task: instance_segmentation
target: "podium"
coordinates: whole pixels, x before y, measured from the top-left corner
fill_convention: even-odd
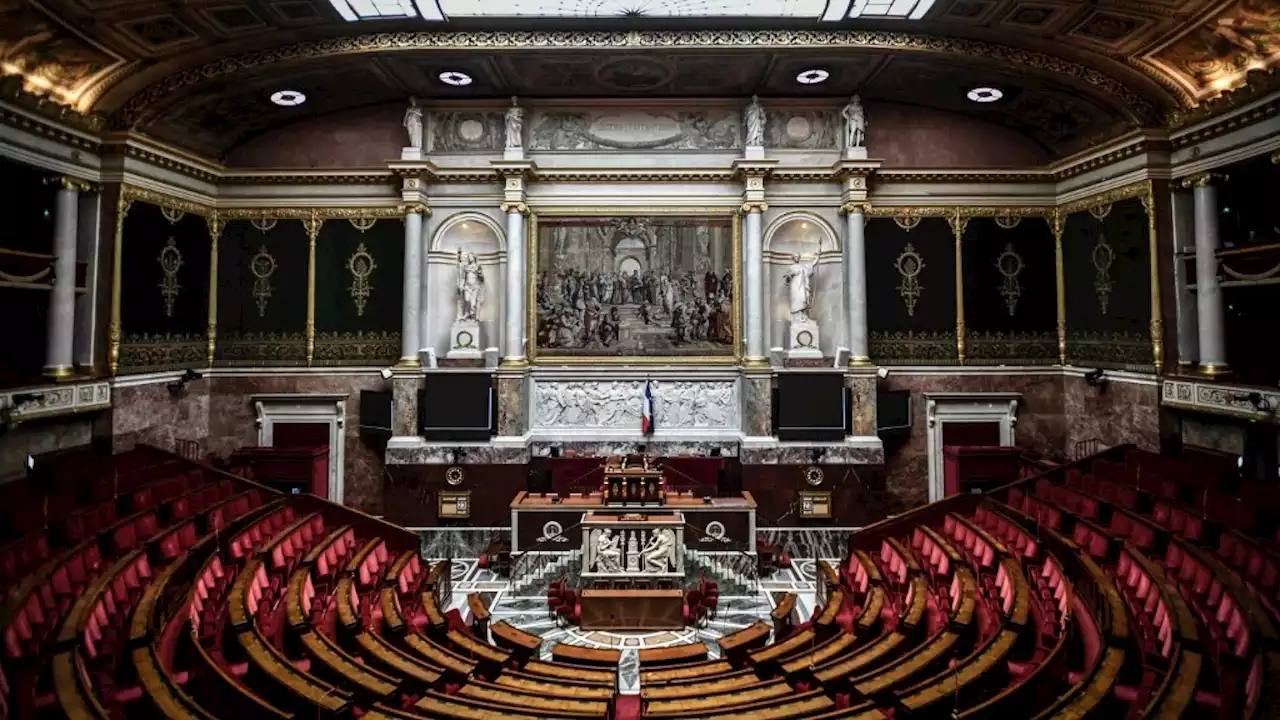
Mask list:
[[[604,482],[602,488],[603,497],[606,504],[662,504],[665,500],[665,489],[662,470],[652,465],[650,459],[645,456],[610,457],[606,462],[603,470]]]

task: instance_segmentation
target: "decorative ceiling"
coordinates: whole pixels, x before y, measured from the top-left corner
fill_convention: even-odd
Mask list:
[[[0,90],[7,96],[40,97],[85,115],[96,126],[141,130],[216,157],[257,132],[308,117],[416,95],[431,100],[532,97],[835,97],[858,91],[869,99],[923,105],[978,117],[1013,127],[1059,155],[1134,127],[1165,124],[1250,79],[1273,85],[1280,56],[1280,1],[1271,0],[936,0],[919,19],[870,19],[875,8],[926,8],[923,2],[780,0],[738,4],[719,0],[358,0],[370,8],[419,8],[421,17],[349,21],[327,0],[205,0],[167,4],[150,0],[0,0]],[[301,90],[309,100],[299,107],[277,108],[266,99],[279,89]],[[963,97],[975,86],[996,86],[1005,93],[1000,102],[976,105]],[[811,67],[827,70],[830,78],[815,86],[796,83],[796,74]],[[456,88],[438,81],[441,71],[464,71],[473,82]],[[730,18],[733,5],[750,8]],[[422,18],[436,10],[441,21]]]

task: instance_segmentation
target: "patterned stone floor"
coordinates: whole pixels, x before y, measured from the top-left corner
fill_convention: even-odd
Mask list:
[[[711,658],[720,656],[716,640],[761,620],[769,623],[771,611],[786,592],[797,593],[797,610],[800,618],[807,619],[815,608],[815,560],[797,560],[790,569],[780,570],[760,580],[754,594],[722,596],[715,618],[707,621],[704,627],[687,627],[678,631],[642,632],[588,631],[575,627],[560,627],[548,614],[545,596],[513,596],[510,583],[488,570],[478,568],[475,560],[455,559],[452,566],[453,598],[450,608],[460,610],[465,620],[469,615],[466,600],[468,593],[481,592],[491,597],[490,610],[493,621],[505,620],[515,626],[542,637],[541,655],[549,659],[552,646],[560,642],[595,648],[617,648],[623,650],[622,669],[634,668],[634,650],[698,642],[706,643]],[[633,684],[626,681],[633,672],[623,672],[620,687],[626,688]]]

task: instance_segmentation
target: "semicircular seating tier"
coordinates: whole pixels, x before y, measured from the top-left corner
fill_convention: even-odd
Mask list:
[[[1019,481],[984,496],[957,496],[883,521],[850,536],[848,556],[837,565],[818,562],[815,612],[791,622],[795,596],[782,597],[773,616],[722,638],[711,652],[701,643],[640,651],[639,695],[618,693],[618,651],[555,645],[546,657],[543,638],[489,618],[482,595],[467,596],[468,623],[453,605],[451,562],[424,563],[415,533],[310,496],[290,496],[160,450],[141,447],[108,460],[87,452],[62,455],[40,488],[22,480],[0,487],[0,501],[12,511],[0,557],[4,595],[0,716],[95,718],[361,717],[366,718],[699,718],[1098,717],[1253,717],[1263,705],[1276,662],[1280,575],[1272,488],[1226,484],[1210,469],[1121,447]]]

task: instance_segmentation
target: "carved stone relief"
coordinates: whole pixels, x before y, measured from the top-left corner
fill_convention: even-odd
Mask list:
[[[774,110],[767,113],[767,121],[765,127],[765,147],[785,149],[837,149],[839,145],[839,125],[835,111],[825,110],[808,110],[804,111],[786,110]]]
[[[537,111],[533,112],[529,149],[545,151],[685,149],[722,150],[740,148],[742,140],[737,114],[728,111],[688,112],[644,111]]]
[[[533,426],[542,429],[614,429],[639,431],[645,381],[535,381],[533,396]],[[736,381],[656,381],[652,383],[655,423],[658,431],[673,429],[717,429],[734,430],[739,427],[739,399]]]
[[[437,152],[500,151],[504,145],[504,115],[500,112],[431,112],[430,117],[430,140],[428,150]]]

